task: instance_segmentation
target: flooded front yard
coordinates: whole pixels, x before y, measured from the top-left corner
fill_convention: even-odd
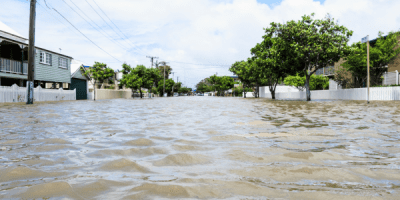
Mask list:
[[[400,102],[372,102],[368,105],[363,101],[330,101],[314,102],[292,101],[273,101],[262,99],[203,97],[179,97],[175,98],[158,98],[146,100],[127,100],[77,101],[46,103],[39,103],[29,106],[21,104],[0,104],[0,199],[42,199],[168,199],[172,198],[235,199],[398,199],[400,190]]]

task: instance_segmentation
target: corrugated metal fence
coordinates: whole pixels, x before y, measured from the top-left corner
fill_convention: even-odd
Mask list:
[[[76,100],[76,90],[64,90],[61,88],[57,90],[51,89],[44,89],[39,86],[36,88],[34,88],[34,101],[51,101],[72,100]],[[0,103],[13,102],[24,102],[26,101],[27,89],[26,87],[20,87],[14,84],[14,85],[10,87],[6,86],[0,86]]]

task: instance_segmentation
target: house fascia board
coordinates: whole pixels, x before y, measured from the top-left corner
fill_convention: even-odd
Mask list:
[[[29,40],[25,38],[17,35],[12,34],[8,32],[1,30],[0,31],[0,36],[6,37],[9,38],[25,43],[27,41]]]

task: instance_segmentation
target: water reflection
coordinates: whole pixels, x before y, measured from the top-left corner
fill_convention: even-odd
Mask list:
[[[38,103],[28,106],[21,104],[0,104],[0,199],[41,198],[100,199],[209,198],[257,198],[262,197],[288,199],[314,198],[318,199],[335,198],[350,199],[370,197],[380,199],[397,199],[400,186],[399,160],[400,152],[400,119],[400,102],[373,102],[369,105],[356,101],[331,101],[315,102],[293,101],[272,101],[260,99],[201,97],[180,97],[145,100],[127,100],[123,99],[96,101],[81,101]]]

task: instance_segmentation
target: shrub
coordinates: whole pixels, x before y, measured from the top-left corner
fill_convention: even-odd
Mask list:
[[[328,89],[329,87],[329,78],[325,76],[321,75],[317,75],[313,74],[314,75],[311,75],[309,83],[310,83],[310,90],[317,90]],[[285,85],[288,85],[293,86],[297,88],[301,91],[303,91],[305,88],[306,77],[304,76],[300,77],[298,73],[296,76],[287,76],[284,80]]]

